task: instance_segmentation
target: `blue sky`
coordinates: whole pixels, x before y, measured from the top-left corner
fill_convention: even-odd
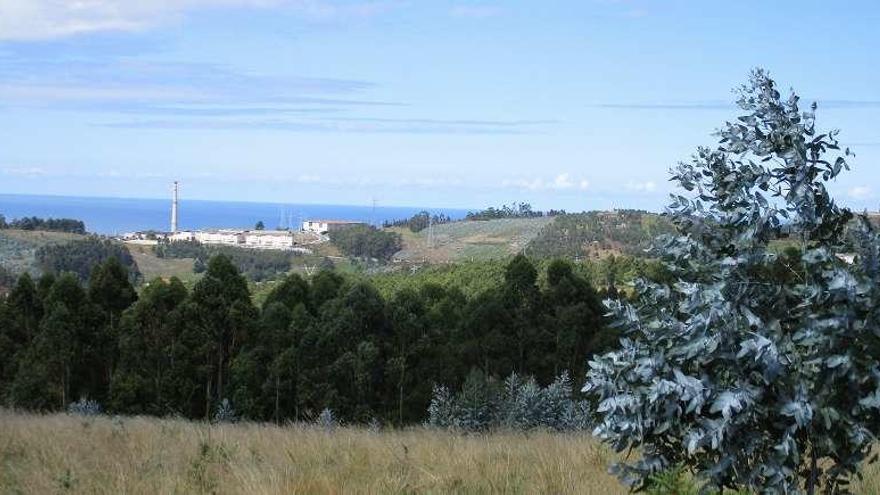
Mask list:
[[[880,199],[880,63],[880,5],[875,2],[765,1],[712,2],[663,0],[497,1],[223,0],[1,0],[0,15],[0,192],[129,197],[164,197],[176,178],[188,198],[296,203],[368,204],[463,207],[527,201],[538,207],[576,210],[616,207],[662,208],[666,201],[668,168],[713,140],[710,132],[735,114],[731,89],[745,81],[751,67],[765,66],[784,88],[793,87],[807,100],[819,100],[819,127],[842,129],[841,142],[854,150],[853,169],[832,186],[842,203],[877,210]]]

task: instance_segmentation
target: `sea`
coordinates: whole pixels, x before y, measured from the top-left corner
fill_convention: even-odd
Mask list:
[[[468,210],[462,209],[391,206],[270,203],[196,200],[180,199],[179,204],[179,230],[190,230],[224,228],[237,229],[252,229],[258,221],[262,221],[268,230],[278,227],[298,229],[303,221],[321,219],[360,221],[379,226],[384,222],[405,219],[423,210],[436,214],[444,214],[454,219],[464,218]],[[0,212],[7,220],[33,216],[44,218],[70,218],[82,220],[88,232],[106,235],[118,235],[130,232],[154,230],[164,232],[170,229],[171,199],[106,198],[62,196],[0,194]]]

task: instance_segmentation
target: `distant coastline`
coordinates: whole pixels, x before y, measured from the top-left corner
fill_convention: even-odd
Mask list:
[[[423,210],[447,215],[455,219],[463,218],[468,210],[455,208],[435,208],[412,206],[381,206],[357,205],[310,204],[199,200],[181,198],[180,203],[180,229],[232,228],[252,228],[257,221],[263,221],[268,228],[298,226],[304,220],[317,218],[361,221],[380,225],[384,222],[406,218]],[[108,235],[122,234],[127,232],[152,230],[167,231],[170,225],[171,199],[139,198],[111,198],[10,194],[0,194],[0,213],[8,218],[18,218],[26,216],[75,218],[84,221],[89,232]]]

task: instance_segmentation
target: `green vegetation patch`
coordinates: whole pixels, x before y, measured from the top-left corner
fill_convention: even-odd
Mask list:
[[[624,254],[632,256],[644,256],[646,250],[659,235],[671,233],[675,230],[667,219],[657,214],[638,210],[613,210],[561,215],[556,217],[554,222],[543,229],[529,244],[527,252],[532,256],[543,257],[598,257],[612,253]]]

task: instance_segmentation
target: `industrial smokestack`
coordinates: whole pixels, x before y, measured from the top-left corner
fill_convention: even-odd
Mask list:
[[[178,183],[176,180],[173,184],[173,194],[171,214],[171,233],[174,234],[178,232]]]

